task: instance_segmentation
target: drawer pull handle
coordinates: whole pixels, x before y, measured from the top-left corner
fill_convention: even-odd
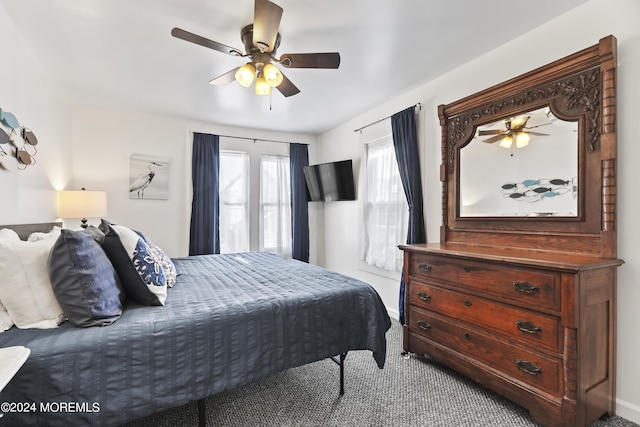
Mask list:
[[[423,301],[428,302],[430,301],[431,297],[431,295],[424,292],[418,292],[417,295],[418,298]]]
[[[517,281],[513,283],[513,284],[516,291],[524,293],[528,295],[532,295],[538,291],[539,291],[539,287],[531,284],[525,281],[526,282],[519,282]]]
[[[420,321],[417,321],[417,326],[421,329],[426,331],[430,329],[431,327],[431,325],[427,322],[422,320],[418,320]]]
[[[473,269],[472,268],[468,266],[464,266],[466,267],[463,267],[463,270],[468,273],[469,272]]]
[[[472,336],[468,333],[464,333],[463,335],[465,339],[470,340],[472,339]]]
[[[517,328],[521,331],[531,334],[538,334],[542,332],[542,327],[531,322],[527,321],[525,321],[517,320],[516,322]]]
[[[432,267],[429,265],[425,263],[421,263],[418,265],[418,269],[422,272],[428,273],[431,271]]]
[[[529,361],[519,360],[521,359],[516,359],[515,363],[520,370],[529,374],[532,375],[536,376],[542,373],[542,368],[535,365]]]
[[[466,299],[464,301],[464,305],[468,307],[472,305],[472,302],[470,300]]]

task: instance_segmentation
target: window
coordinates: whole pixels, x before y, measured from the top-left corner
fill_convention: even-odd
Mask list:
[[[408,206],[399,174],[392,138],[390,135],[371,142],[366,145],[365,160],[365,189],[363,198],[364,222],[361,260],[367,265],[388,271],[401,271],[403,262],[402,251],[396,247],[406,241],[408,222]]]
[[[262,155],[260,163],[261,176],[260,185],[260,239],[259,250],[274,252],[290,258],[292,252],[291,217],[290,173],[288,156],[270,155]]]
[[[219,180],[220,210],[220,253],[226,253],[237,252],[250,250],[249,218],[249,154],[245,152],[226,151],[220,150],[220,176]]]

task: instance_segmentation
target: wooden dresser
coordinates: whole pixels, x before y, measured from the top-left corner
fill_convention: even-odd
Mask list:
[[[610,35],[591,47],[456,102],[438,107],[442,134],[442,163],[440,173],[443,189],[440,243],[401,246],[405,253],[404,348],[406,352],[430,356],[526,408],[534,419],[547,426],[586,426],[602,416],[615,413],[616,361],[616,270],[624,262],[617,258],[616,201],[616,39]],[[542,130],[530,133],[530,145],[553,141],[541,157],[526,146],[511,147],[511,158],[498,141],[508,136],[514,143],[519,132],[528,132],[528,126]],[[550,165],[564,143],[571,144],[568,156],[554,169]],[[546,207],[557,206],[545,199],[562,196],[570,208],[546,212]],[[563,135],[553,134],[557,119],[576,129]],[[471,183],[465,180],[470,171],[481,171]],[[538,115],[551,121],[534,123]],[[566,171],[573,178],[559,179]],[[513,161],[525,160],[515,168]],[[504,170],[504,177],[495,172]]]
[[[622,263],[618,260],[570,256],[553,256],[500,249],[483,249],[454,245],[429,244],[404,246],[407,277],[406,303],[405,351],[430,355],[527,408],[534,418],[546,425],[583,425],[605,413],[614,413],[613,400],[606,397],[615,395],[615,287],[616,267]]]

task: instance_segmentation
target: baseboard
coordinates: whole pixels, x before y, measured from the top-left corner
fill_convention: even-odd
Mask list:
[[[640,407],[627,402],[620,399],[616,399],[616,415],[635,423],[640,424]]]
[[[393,309],[386,307],[389,317],[396,320],[399,320],[399,310]]]

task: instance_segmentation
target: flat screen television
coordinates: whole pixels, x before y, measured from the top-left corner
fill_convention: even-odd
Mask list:
[[[355,190],[352,160],[348,160],[305,166],[304,173],[308,191],[307,198],[310,201],[332,201],[355,200]]]

